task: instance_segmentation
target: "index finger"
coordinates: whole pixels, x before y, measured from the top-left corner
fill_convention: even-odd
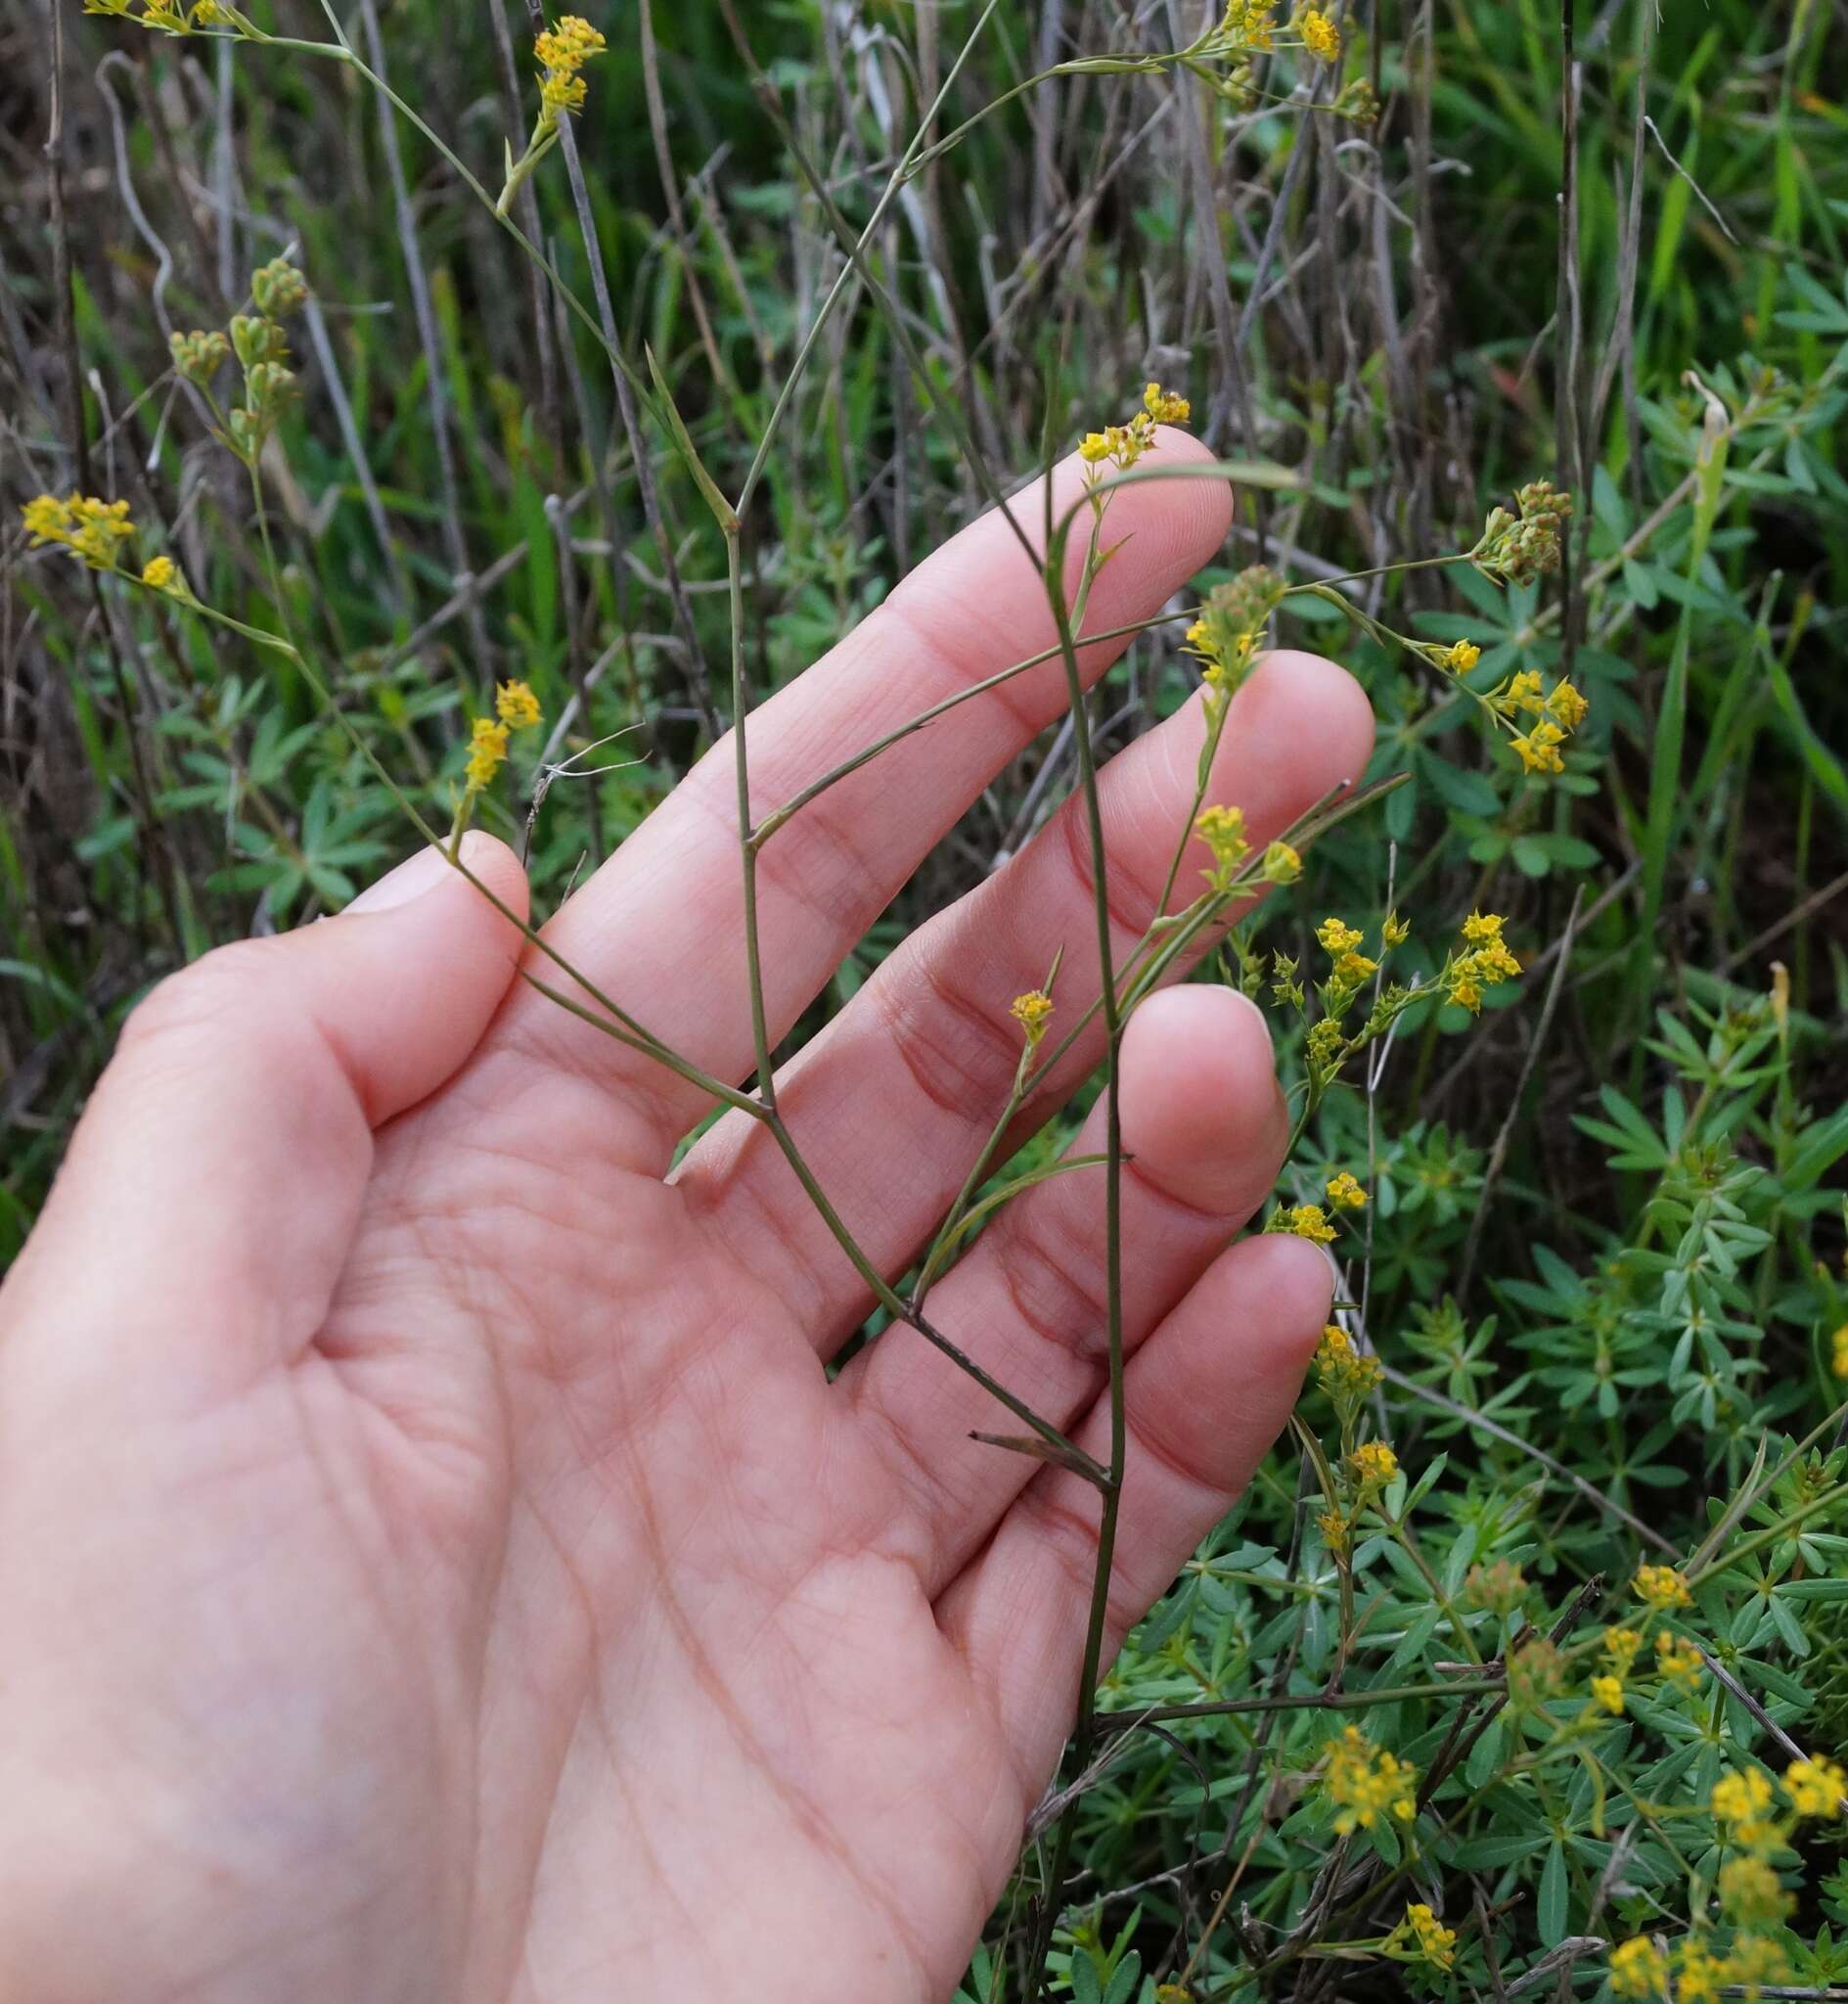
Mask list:
[[[960,705],[818,796],[761,847],[756,875],[765,1013],[774,1045],[871,924],[993,776],[1066,706],[1064,667],[1056,657]],[[753,1042],[744,948],[744,906],[733,739],[728,735],[546,927],[547,943],[645,1025],[712,1075],[740,1079],[750,1070]],[[956,535],[826,657],[746,719],[752,822],[920,711],[1058,643],[1041,572],[1007,522],[992,510]],[[1230,524],[1231,495],[1220,481],[1197,478],[1122,487],[1110,497],[1106,535],[1114,550],[1091,590],[1083,630],[1094,634],[1148,618],[1217,550]],[[605,1038],[541,996],[515,994],[488,1041],[608,1082],[638,1086],[632,1166],[664,1170],[675,1143],[704,1110],[699,1089]],[[1197,464],[1210,455],[1187,433],[1162,428],[1155,450],[1165,464]],[[1038,481],[1013,501],[1014,519],[1038,548],[1045,522]],[[1074,455],[1053,472],[1056,513],[1081,496],[1084,468]],[[1078,663],[1089,684],[1128,644],[1121,638],[1082,646]],[[1068,539],[1067,590],[1080,579],[1086,539],[1081,527]]]

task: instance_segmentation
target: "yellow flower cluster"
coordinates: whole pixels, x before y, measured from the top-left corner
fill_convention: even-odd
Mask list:
[[[1294,882],[1301,876],[1303,866],[1300,853],[1287,843],[1277,841],[1268,845],[1262,861],[1262,875],[1265,882],[1275,885],[1282,886]],[[1841,1375],[1848,1376],[1848,1370],[1844,1370]]]
[[[1498,985],[1521,974],[1521,965],[1506,944],[1501,934],[1506,922],[1500,915],[1472,912],[1462,928],[1463,938],[1471,951],[1451,956],[1441,977],[1448,989],[1448,1000],[1474,1013],[1480,1010],[1483,989]]]
[[[1273,47],[1275,0],[1230,0],[1218,28],[1219,35],[1228,41],[1258,52],[1267,52]]]
[[[1326,1194],[1334,1209],[1363,1209],[1368,1202],[1367,1192],[1352,1173],[1344,1170],[1330,1177],[1326,1184]]]
[[[1395,1959],[1424,1962],[1438,1971],[1449,1971],[1453,1966],[1457,1933],[1441,1923],[1428,1903],[1415,1902],[1407,1905],[1402,1920],[1385,1939],[1384,1952]]]
[[[1157,424],[1183,425],[1191,419],[1191,404],[1190,399],[1151,381],[1147,384],[1144,394],[1144,411]]]
[[[1712,1950],[1703,1913],[1670,1959],[1657,1942],[1641,1936],[1613,1949],[1608,1970],[1614,1995],[1625,1998],[1668,1998],[1671,1970],[1676,2004],[1711,2004],[1729,1988],[1754,1997],[1764,1984],[1781,1975],[1787,1963],[1776,1936],[1753,1931],[1780,1929],[1796,1906],[1776,1866],[1777,1855],[1790,1847],[1802,1820],[1837,1817],[1848,1802],[1848,1773],[1826,1756],[1793,1759],[1779,1782],[1759,1766],[1729,1769],[1714,1784],[1707,1804],[1720,1844],[1730,1853],[1713,1881],[1721,1920],[1734,1934],[1725,1953]],[[1780,1810],[1780,1793],[1789,1806]]]
[[[1126,471],[1156,444],[1155,430],[1159,424],[1184,424],[1192,413],[1189,399],[1152,382],[1146,387],[1143,408],[1124,425],[1115,425],[1085,434],[1078,451],[1089,469],[1107,461],[1119,471]]]
[[[1613,1714],[1621,1715],[1625,1708],[1625,1684],[1621,1675],[1613,1673],[1600,1673],[1593,1676],[1590,1681],[1591,1700],[1594,1707]]]
[[[491,782],[508,755],[510,734],[507,725],[486,717],[478,717],[473,722],[471,748],[465,770],[468,791],[472,794],[480,792]]]
[[[1349,1725],[1329,1746],[1325,1789],[1335,1807],[1334,1828],[1340,1835],[1371,1828],[1388,1819],[1410,1823],[1416,1816],[1417,1770],[1375,1745],[1357,1728]]]
[[[1709,1803],[1716,1822],[1725,1825],[1730,1842],[1746,1848],[1775,1848],[1788,1837],[1787,1825],[1771,1820],[1775,1798],[1772,1781],[1762,1769],[1730,1770],[1715,1784]],[[1797,1818],[1831,1818],[1840,1814],[1848,1799],[1848,1774],[1828,1756],[1807,1756],[1791,1761],[1779,1785]]]
[[[499,721],[516,731],[536,726],[542,719],[542,709],[537,698],[529,685],[522,680],[517,679],[498,685],[496,696],[496,711]]]
[[[555,28],[541,32],[535,39],[534,54],[543,68],[541,127],[555,126],[562,115],[581,111],[586,99],[586,84],[579,72],[584,63],[606,51],[606,37],[578,16],[563,16]]]
[[[1332,19],[1326,13],[1312,7],[1304,13],[1297,26],[1306,49],[1321,61],[1333,61],[1339,57],[1341,50],[1340,36]]]
[[[1385,1442],[1376,1439],[1364,1442],[1347,1457],[1347,1464],[1363,1499],[1382,1489],[1398,1475],[1399,1465],[1393,1449]]]
[[[1612,1625],[1604,1630],[1600,1649],[1607,1665],[1606,1672],[1590,1680],[1590,1707],[1621,1714],[1625,1685],[1634,1672],[1644,1645],[1644,1633],[1627,1625]],[[1697,1645],[1663,1628],[1656,1633],[1654,1670],[1668,1688],[1685,1696],[1694,1692],[1706,1665]]]
[[[1305,1204],[1287,1207],[1280,1207],[1266,1222],[1265,1231],[1285,1233],[1304,1238],[1322,1246],[1332,1243],[1336,1235],[1335,1228],[1320,1205]]]
[[[1608,1966],[1610,1985],[1614,1995],[1623,1998],[1649,1998],[1665,1993],[1669,1971],[1668,1960],[1660,1947],[1649,1937],[1639,1936],[1619,1944],[1611,1953]]]
[[[1664,1613],[1674,1609],[1690,1605],[1691,1597],[1686,1578],[1678,1569],[1664,1565],[1645,1565],[1639,1567],[1633,1581],[1633,1592],[1651,1610]]]
[[[83,13],[127,21],[144,27],[173,35],[184,35],[198,28],[216,26],[233,28],[242,33],[249,33],[248,25],[234,8],[217,0],[195,0],[190,7],[181,0],[141,0],[142,12],[133,12],[135,0],[84,0]]]
[[[1035,989],[1016,996],[1011,1006],[1010,1013],[1022,1028],[1028,1049],[1035,1048],[1043,1038],[1055,1007],[1051,997],[1043,991]]]
[[[1491,707],[1503,717],[1531,716],[1534,720],[1524,733],[1515,733],[1510,742],[1525,770],[1531,773],[1561,773],[1564,769],[1559,748],[1589,713],[1589,703],[1572,682],[1561,679],[1548,693],[1538,672],[1524,669],[1487,699]]]
[[[162,554],[151,558],[144,568],[141,576],[142,583],[151,589],[180,600],[190,599],[192,594],[184,576],[172,559]]]
[[[1357,1351],[1348,1333],[1334,1323],[1325,1327],[1314,1360],[1320,1386],[1338,1403],[1357,1403],[1371,1393],[1380,1381],[1381,1367],[1376,1357]]]
[[[1784,1890],[1777,1870],[1762,1856],[1748,1854],[1730,1860],[1718,1873],[1716,1888],[1726,1920],[1738,1927],[1776,1926],[1785,1919],[1794,1907],[1794,1901]]]
[[[1727,1990],[1741,1990],[1748,1996],[1756,1996],[1762,1984],[1785,1974],[1785,1956],[1776,1940],[1740,1934],[1726,1954],[1712,1954],[1703,1936],[1689,1936],[1676,1950],[1674,1994],[1681,2004],[1714,2004]]]
[[[1782,1786],[1798,1817],[1819,1818],[1838,1816],[1848,1802],[1848,1775],[1840,1765],[1825,1756],[1798,1758],[1786,1768]]]
[[[1706,1667],[1701,1652],[1695,1644],[1686,1638],[1676,1637],[1664,1628],[1656,1637],[1656,1669],[1665,1682],[1685,1695],[1691,1695],[1697,1688]]]
[[[1187,650],[1202,662],[1202,680],[1207,690],[1207,719],[1210,728],[1222,719],[1231,696],[1241,686],[1268,643],[1270,622],[1286,590],[1285,580],[1267,566],[1252,566],[1213,589],[1186,635]]]
[[[1221,893],[1231,888],[1237,870],[1249,848],[1242,809],[1214,803],[1203,808],[1194,822],[1194,833],[1210,851],[1212,864],[1201,872],[1212,891]]]
[[[21,517],[34,548],[50,545],[65,546],[94,570],[114,570],[122,545],[136,533],[125,500],[107,501],[73,492],[64,501],[43,492],[24,505]]]
[[[467,794],[472,797],[488,787],[508,755],[511,731],[532,728],[542,720],[542,712],[535,695],[523,680],[514,680],[497,686],[495,718],[477,717],[472,727],[471,750],[465,768]]]

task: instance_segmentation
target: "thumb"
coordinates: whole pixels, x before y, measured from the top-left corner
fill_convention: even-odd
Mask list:
[[[159,984],[131,1017],[79,1125],[42,1219],[0,1296],[0,1323],[48,1328],[79,1359],[196,1392],[222,1392],[297,1354],[321,1323],[361,1210],[377,1127],[440,1087],[472,1052],[513,979],[520,934],[434,848],[410,858],[338,916],[290,934],[221,948]],[[477,832],[465,838],[462,860],[505,904],[523,915],[527,893],[520,866],[507,846]]]

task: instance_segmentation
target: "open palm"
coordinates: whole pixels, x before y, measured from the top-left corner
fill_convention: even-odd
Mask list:
[[[1011,1424],[977,1384],[901,1326],[829,1379],[825,1367],[869,1312],[867,1292],[760,1124],[729,1115],[673,1166],[700,1094],[512,979],[518,934],[434,856],[415,859],[338,920],[210,956],[137,1012],[0,1310],[0,1995],[37,1999],[943,1999],[954,1984],[1070,1728],[1096,1547],[1097,1496],[1079,1480],[969,1436]],[[1197,984],[1154,997],[1131,1021],[1123,1060],[1129,1454],[1107,1643],[1114,1646],[1220,1514],[1284,1421],[1330,1298],[1322,1255],[1288,1238],[1231,1239],[1275,1178],[1286,1127],[1262,1018],[1236,994]],[[778,1078],[784,1116],[844,1222],[880,1269],[902,1275],[956,1194],[1006,1097],[1019,1046],[1007,1007],[1064,947],[1060,1013],[1097,992],[1083,828],[1069,806],[979,888],[914,934]],[[921,860],[1064,701],[1057,661],[966,704],[821,797],[763,848],[759,912],[771,1035],[787,1030]],[[730,747],[720,747],[550,924],[555,948],[709,1073],[743,1079],[751,1062]],[[756,813],[925,706],[1052,641],[1037,575],[1002,524],[969,528],[827,659],[750,719]],[[932,1293],[932,1321],[1044,1416],[1104,1452],[1103,1179],[1081,1169],[1019,1199]],[[1372,727],[1359,691],[1327,661],[1280,655],[1240,691],[1214,786],[1262,838],[1366,763]],[[1126,947],[1146,925],[1192,791],[1201,722],[1192,706],[1119,755],[1103,777],[1112,909]],[[1219,545],[1227,502],[1208,482],[1125,489],[1086,622],[1096,631],[1150,615]],[[512,905],[525,894],[511,853],[472,837],[469,864]],[[1045,1120],[1099,1059],[1078,1047],[1026,1116]]]

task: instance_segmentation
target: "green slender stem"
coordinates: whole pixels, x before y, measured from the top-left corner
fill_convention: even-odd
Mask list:
[[[758,823],[749,840],[759,848],[809,802],[906,738],[914,734],[961,705],[988,693],[1019,675],[1058,657],[1060,651],[1057,643],[928,706],[815,779]],[[1196,608],[1180,613],[1156,615],[1149,618],[1083,635],[1080,644],[1086,646],[1132,636],[1172,620],[1196,616]]]
[[[1126,1456],[1122,1295],[1120,1054],[1123,1020],[1116,990],[1107,886],[1107,858],[1086,698],[1063,585],[1065,545],[1075,511],[1068,513],[1049,541],[1043,574],[1061,648],[1090,854],[1099,960],[1099,983],[1107,1042],[1105,1097],[1105,1264],[1109,1431],[1108,1486],[1101,1490],[1098,1548],[1080,1676],[1073,1760],[1078,1774],[1088,1769],[1096,1737],[1097,1702]],[[1039,1935],[1037,1963],[1041,1984],[1051,1926],[1061,1901],[1070,1853],[1073,1820],[1068,1811],[1059,1821]]]
[[[763,984],[757,910],[756,850],[752,841],[746,720],[748,704],[744,646],[744,615],[739,524],[734,516],[725,532],[731,634],[731,665],[735,778],[743,889],[743,928],[758,1090],[767,1109],[776,1112],[775,1086]]]

